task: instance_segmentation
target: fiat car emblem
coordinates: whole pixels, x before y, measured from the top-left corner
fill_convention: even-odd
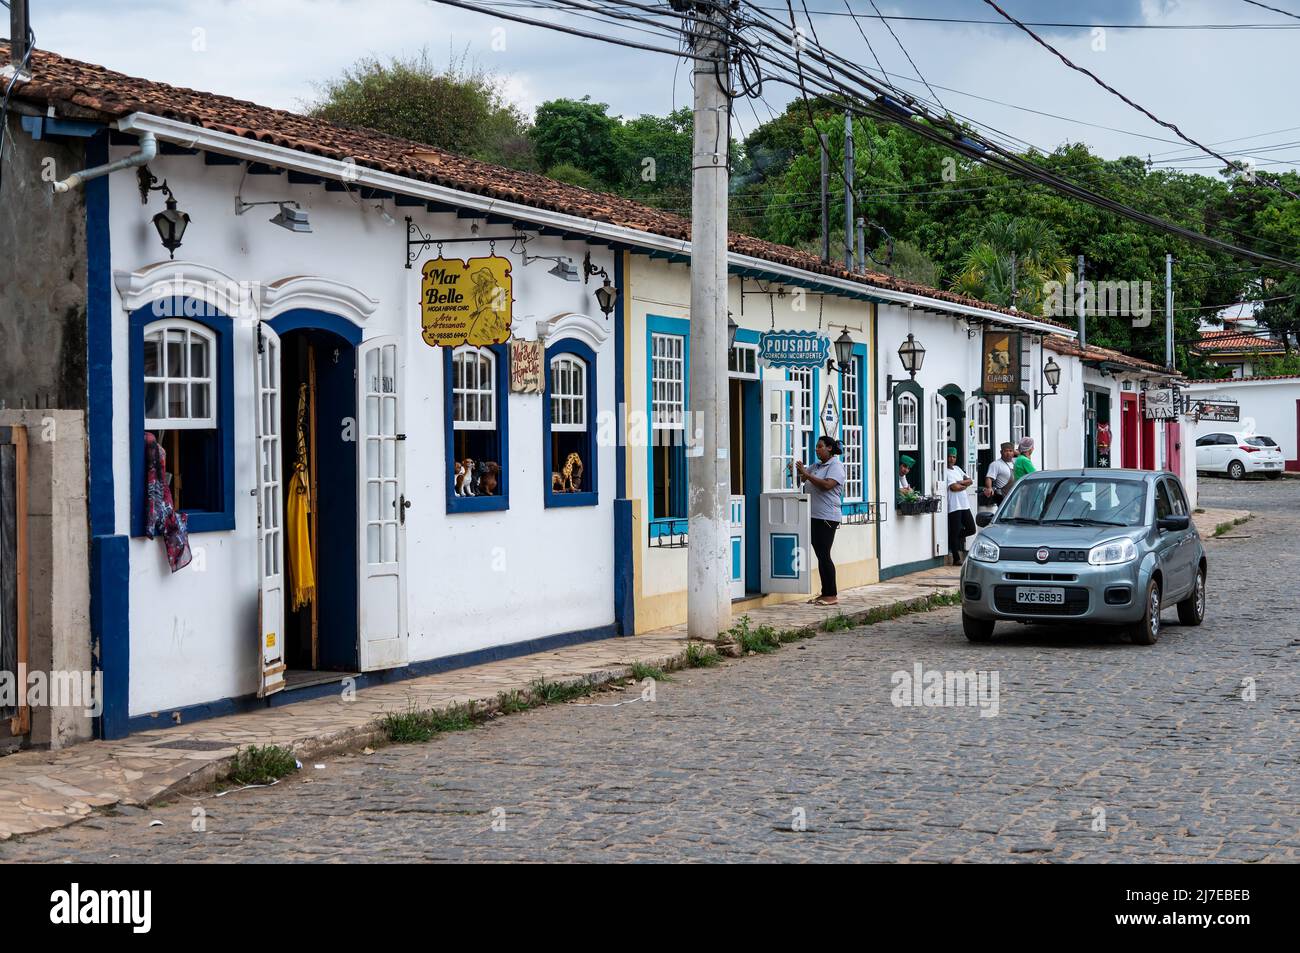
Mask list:
[[[1039,548],[1036,553],[1036,558],[1038,562],[1043,563],[1049,560],[1050,552],[1047,548]]]

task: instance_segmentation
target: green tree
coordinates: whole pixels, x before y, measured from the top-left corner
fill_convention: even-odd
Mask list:
[[[963,259],[962,270],[953,283],[953,290],[991,302],[1038,314],[1042,313],[1049,282],[1064,282],[1071,270],[1071,260],[1064,254],[1051,227],[1039,219],[1014,217],[1005,213],[997,213],[987,221],[977,240]]]
[[[540,167],[548,170],[560,165],[568,165],[584,170],[601,183],[611,184],[618,180],[614,134],[620,120],[608,115],[607,104],[591,102],[589,95],[580,100],[556,99],[544,103],[536,110],[531,135]]]
[[[309,105],[308,114],[334,123],[364,127],[459,154],[526,169],[533,165],[525,118],[518,109],[506,101],[493,74],[466,66],[463,58],[438,68],[431,63],[426,50],[409,59],[394,58],[386,63],[374,58],[363,58],[336,78],[321,84],[319,100]]]

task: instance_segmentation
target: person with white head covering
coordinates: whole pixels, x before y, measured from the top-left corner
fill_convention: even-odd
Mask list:
[[[1013,465],[1013,480],[1017,480],[1037,470],[1031,458],[1035,445],[1033,438],[1026,436],[1021,439],[1018,446],[1019,454],[1016,458]]]

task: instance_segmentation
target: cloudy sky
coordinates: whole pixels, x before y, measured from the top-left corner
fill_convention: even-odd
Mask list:
[[[460,53],[501,77],[508,95],[526,111],[549,98],[591,96],[624,116],[663,112],[690,102],[689,70],[669,56],[620,48],[424,0],[30,0],[38,47],[140,76],[295,110],[315,97],[317,85],[363,56],[410,56],[426,48],[437,63]],[[1023,20],[1109,25],[1106,29],[1049,27],[1035,28],[1062,52],[1192,137],[1270,170],[1300,166],[1300,116],[1294,92],[1300,87],[1300,21],[1236,0],[998,0],[1005,10]],[[1202,172],[1215,164],[1057,60],[1012,26],[900,21],[891,24],[915,64],[915,70],[879,19],[859,20],[884,68],[908,91],[924,92],[915,78],[918,69],[949,109],[1042,149],[1083,140],[1108,158],[1128,153]],[[805,0],[823,45],[856,62],[875,65],[843,0]],[[874,0],[884,15],[997,20],[997,13],[982,0]],[[764,102],[738,104],[734,118],[742,134],[783,106],[791,95],[782,87],[768,86]],[[536,11],[526,0],[475,0],[518,15],[548,18],[594,32],[606,30],[591,20]],[[1191,24],[1269,24],[1271,29],[1166,29]],[[847,0],[856,13],[874,14],[871,0]],[[1270,0],[1270,5],[1300,13],[1300,0]],[[756,0],[783,17],[784,0]],[[1122,29],[1126,25],[1153,25],[1162,29]]]

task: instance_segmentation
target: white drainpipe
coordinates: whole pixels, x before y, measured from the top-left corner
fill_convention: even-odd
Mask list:
[[[65,193],[85,182],[123,169],[142,166],[154,159],[157,154],[157,141],[153,132],[140,132],[139,137],[139,151],[113,162],[74,173],[65,179],[54,182],[52,188],[55,193]]]

